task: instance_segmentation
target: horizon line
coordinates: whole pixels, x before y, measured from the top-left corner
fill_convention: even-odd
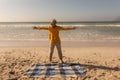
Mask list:
[[[61,22],[120,22],[120,21],[57,21],[58,23]],[[8,23],[12,22],[10,23],[15,22],[51,22],[49,21],[5,21],[1,22],[0,20],[0,23],[8,22]]]

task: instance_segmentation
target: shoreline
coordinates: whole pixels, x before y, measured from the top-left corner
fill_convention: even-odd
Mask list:
[[[64,47],[103,47],[101,46],[106,47],[120,47],[120,41],[61,41],[61,45]],[[0,47],[49,47],[49,43],[50,45],[49,41],[26,41],[22,40],[24,41],[11,40],[9,41],[0,41]]]

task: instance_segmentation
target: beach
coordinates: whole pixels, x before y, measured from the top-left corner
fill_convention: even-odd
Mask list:
[[[120,0],[0,0],[0,80],[120,80]]]
[[[65,62],[66,63],[80,63],[81,67],[84,67],[87,71],[86,76],[83,78],[85,79],[79,78],[77,79],[80,80],[120,80],[120,50],[119,52],[120,47],[116,45],[117,46],[103,46],[105,45],[99,46],[88,46],[84,45],[86,46],[64,46],[62,47],[63,55],[63,59]],[[34,64],[47,63],[45,64],[49,63],[49,46],[33,46],[35,47],[20,46],[14,47],[16,46],[11,47],[10,46],[6,47],[0,47],[0,72],[1,72],[0,76],[0,80],[33,80],[33,78],[30,78],[24,75],[27,70]],[[56,49],[53,56],[53,61],[58,63],[60,62],[57,53]],[[38,78],[35,80],[61,80],[64,78],[59,78],[55,77],[57,78],[41,78],[43,79]],[[69,77],[68,80],[70,79]],[[74,80],[74,78],[72,79]]]
[[[75,77],[71,78],[71,77],[64,79],[63,77],[57,78],[59,77],[49,78],[31,78],[25,75],[26,71],[31,68],[32,65],[37,64],[46,64],[50,63],[49,60],[49,40],[48,42],[49,32],[47,31],[37,30],[33,30],[32,27],[35,26],[46,26],[50,24],[47,22],[3,22],[5,23],[0,23],[0,74],[0,80],[120,80],[120,28],[120,22],[63,22],[57,23],[61,26],[66,27],[76,27],[76,29],[75,30],[67,31],[60,31],[60,35],[62,44],[63,59],[65,63],[79,63],[81,67],[85,69],[87,74],[83,77],[79,77],[76,79]],[[60,63],[56,49],[55,50],[53,57],[53,62]]]

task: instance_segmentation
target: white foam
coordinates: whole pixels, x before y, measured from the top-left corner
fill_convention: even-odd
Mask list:
[[[61,24],[63,25],[59,24],[58,26],[69,27],[120,27],[120,24]],[[50,26],[47,24],[0,24],[0,27],[28,27],[39,26],[43,27]]]

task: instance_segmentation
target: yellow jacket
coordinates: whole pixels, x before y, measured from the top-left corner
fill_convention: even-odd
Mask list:
[[[49,33],[50,31],[49,37],[51,44],[55,44],[60,42],[59,31],[61,30],[65,30],[67,29],[59,26],[58,26],[54,28],[52,26],[48,26]]]

